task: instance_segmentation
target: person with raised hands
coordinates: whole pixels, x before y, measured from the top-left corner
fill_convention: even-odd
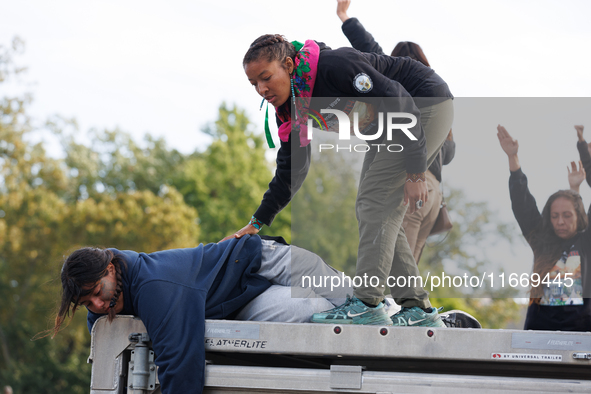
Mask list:
[[[549,197],[541,213],[538,209],[535,199],[529,190],[527,178],[523,171],[518,157],[519,145],[517,140],[513,139],[505,127],[498,125],[497,134],[501,147],[508,157],[510,173],[509,187],[513,213],[526,240],[532,249],[534,256],[533,272],[531,278],[530,302],[527,312],[524,329],[529,330],[591,331],[591,304],[589,296],[591,292],[591,275],[589,261],[591,254],[591,233],[588,229],[589,218],[585,211],[580,195],[572,190],[560,190]],[[569,181],[571,188],[577,188],[584,178],[585,170],[573,162],[569,171]]]

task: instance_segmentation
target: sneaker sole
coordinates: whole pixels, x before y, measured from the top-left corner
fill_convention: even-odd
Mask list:
[[[440,314],[440,316],[446,326],[452,328],[476,328],[480,329],[482,327],[478,320],[469,314],[465,312],[458,310],[453,310]]]
[[[351,319],[329,319],[311,318],[311,322],[315,323],[324,324],[344,324],[367,325],[375,325],[388,326],[392,326],[392,322],[389,318],[387,322],[385,319],[373,320],[369,319],[362,322]]]
[[[392,324],[393,326],[400,327],[418,327],[425,328],[423,327],[434,328],[439,328],[437,327],[443,328],[447,328],[448,326],[442,321],[438,322],[430,322],[427,324],[406,325],[396,325]]]

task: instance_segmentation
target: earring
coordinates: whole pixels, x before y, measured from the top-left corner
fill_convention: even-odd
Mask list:
[[[295,97],[294,84],[292,74],[290,74],[290,81],[292,96],[292,101],[295,106]]]

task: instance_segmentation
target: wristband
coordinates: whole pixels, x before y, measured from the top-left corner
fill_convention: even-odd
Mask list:
[[[407,172],[406,181],[407,182],[411,182],[415,183],[420,182],[425,182],[426,180],[426,176],[425,172],[421,173],[417,173],[409,174]]]
[[[261,230],[263,223],[257,219],[253,216],[252,217],[249,222],[249,224],[256,228],[257,230]]]

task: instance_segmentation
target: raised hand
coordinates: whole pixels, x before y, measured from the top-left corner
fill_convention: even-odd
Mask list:
[[[506,129],[503,126],[499,125],[497,127],[498,132],[497,135],[501,146],[504,152],[509,156],[513,155],[517,155],[519,146],[518,141],[512,138]]]
[[[341,20],[343,23],[349,18],[347,14],[347,11],[349,7],[351,0],[337,0],[337,15]]]
[[[575,127],[577,133],[578,141],[584,141],[583,133],[584,127],[583,125],[577,125],[573,126]]]
[[[508,156],[509,160],[510,171],[516,171],[520,169],[520,165],[519,160],[517,155],[519,146],[518,141],[513,139],[508,132],[503,126],[499,125],[497,127],[498,132],[497,135],[501,146],[503,150]]]
[[[574,126],[577,132],[578,141],[580,142],[584,142],[585,140],[583,136],[584,125],[576,125]],[[591,143],[588,143],[587,146],[590,156],[591,154]]]
[[[570,189],[578,193],[579,193],[579,187],[582,182],[586,179],[586,173],[583,166],[581,161],[579,161],[579,168],[577,169],[576,161],[572,161],[570,169],[567,165],[568,178]]]

